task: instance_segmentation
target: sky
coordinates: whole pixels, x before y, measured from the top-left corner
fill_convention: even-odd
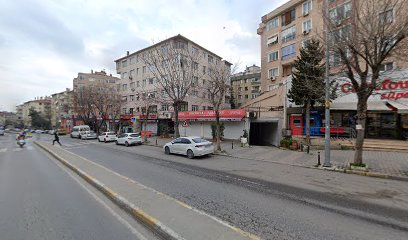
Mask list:
[[[80,72],[99,71],[103,69],[108,73],[116,74],[114,60],[124,56],[126,51],[135,52],[152,44],[178,34],[182,35],[229,61],[233,63],[239,63],[239,71],[252,64],[260,65],[260,36],[256,33],[261,17],[287,1],[283,0],[112,0],[108,1],[102,0],[0,0],[0,111],[15,111],[15,106],[40,96],[46,96],[63,91],[67,88],[72,88],[72,80]]]

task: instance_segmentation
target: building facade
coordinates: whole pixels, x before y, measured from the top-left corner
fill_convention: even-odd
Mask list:
[[[73,109],[73,91],[68,88],[64,91],[59,93],[52,94],[51,97],[51,124],[53,128],[63,128],[68,130],[69,132],[72,128],[73,122],[72,123]]]
[[[51,120],[51,97],[47,96],[43,97],[36,97],[34,100],[28,101],[22,104],[22,109],[21,107],[23,123],[25,127],[30,127],[32,126],[31,117],[29,116],[30,110],[30,109],[34,109],[35,110],[40,114],[47,120]]]
[[[235,108],[239,108],[245,104],[252,99],[256,98],[260,95],[261,89],[261,70],[259,66],[252,65],[254,66],[246,67],[245,71],[235,74],[231,77],[232,97]]]
[[[149,122],[146,130],[151,131],[155,134],[159,134],[162,127],[172,130],[174,126],[174,110],[171,101],[164,101],[165,92],[159,87],[158,80],[150,70],[149,66],[143,59],[147,57],[152,51],[162,48],[160,51],[168,51],[167,46],[171,46],[175,48],[179,48],[199,56],[191,67],[195,69],[196,75],[191,77],[197,79],[196,87],[191,88],[181,104],[180,112],[189,111],[212,110],[213,108],[209,99],[210,95],[202,88],[198,87],[205,84],[208,79],[208,71],[211,64],[221,65],[230,68],[230,64],[214,53],[206,49],[181,35],[177,35],[158,43],[132,53],[127,52],[125,56],[115,60],[117,73],[121,76],[118,85],[124,101],[122,109],[122,125],[132,129],[132,131],[141,131],[141,120],[147,117]],[[143,109],[147,104],[141,100],[144,95],[152,96],[156,101],[149,105],[150,111],[149,116],[143,116]],[[228,93],[220,109],[230,108],[229,97]]]

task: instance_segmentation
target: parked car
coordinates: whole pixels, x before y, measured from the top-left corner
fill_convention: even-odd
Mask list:
[[[43,130],[38,129],[34,131],[36,132],[34,133],[40,134],[44,132]]]
[[[4,128],[5,127],[0,127],[0,135],[4,136],[5,131]]]
[[[80,138],[80,140],[82,136],[85,132],[90,131],[91,131],[89,126],[87,125],[81,125],[73,127],[72,131],[70,135],[71,138]]]
[[[187,157],[191,159],[195,157],[196,156],[202,156],[212,154],[214,151],[214,147],[212,143],[207,140],[200,137],[192,136],[190,137],[181,137],[174,140],[164,145],[163,148],[165,152],[165,154],[169,154],[173,153],[186,155]]]
[[[113,132],[104,132],[98,136],[98,141],[100,142],[104,141],[103,142],[116,141],[117,139],[117,137],[115,133]]]
[[[97,134],[93,131],[86,131],[82,133],[81,132],[80,138],[83,139],[87,140],[88,139],[97,139]]]
[[[121,133],[117,138],[116,143],[117,145],[122,144],[123,144],[127,147],[131,145],[141,145],[142,143],[142,139],[139,133]]]
[[[53,135],[55,131],[56,130],[50,130],[49,129],[48,134]]]
[[[66,135],[68,132],[66,129],[62,128],[61,128],[57,130],[58,135]]]

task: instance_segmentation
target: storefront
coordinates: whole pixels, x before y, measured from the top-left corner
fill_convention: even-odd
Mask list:
[[[215,111],[211,110],[204,110],[202,111],[179,112],[179,116],[180,126],[179,125],[180,134],[186,136],[199,136],[211,139],[212,137],[212,131],[211,126],[215,121]],[[224,132],[224,139],[239,139],[243,134],[244,129],[248,129],[247,125],[246,116],[246,111],[243,109],[229,109],[225,110],[220,110],[220,120],[225,127]]]

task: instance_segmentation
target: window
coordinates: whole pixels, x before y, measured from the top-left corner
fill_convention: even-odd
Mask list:
[[[162,47],[161,45],[161,50],[162,54],[167,54],[168,52],[168,46],[167,45],[163,45]]]
[[[341,57],[339,53],[334,52],[332,53],[331,54],[329,59],[330,65],[335,66],[336,66],[340,65],[342,61],[341,62]]]
[[[130,99],[129,100],[133,102],[134,100],[134,95],[130,95],[129,97]]]
[[[199,53],[198,50],[198,48],[194,47],[192,47],[192,54],[195,55]]]
[[[308,15],[312,9],[312,1],[307,1],[303,3],[302,11],[303,15],[304,16]]]
[[[278,43],[278,35],[275,35],[267,38],[267,46],[271,46],[277,43]]]
[[[312,23],[311,19],[308,20],[303,22],[302,25],[302,29],[304,34],[305,34],[311,31],[312,27]]]
[[[191,93],[192,96],[198,96],[198,91],[197,90],[193,90]]]
[[[129,61],[130,66],[131,65],[135,64],[135,57],[131,57]]]
[[[204,106],[203,105],[202,110],[206,110],[206,106]]]
[[[149,112],[152,113],[157,113],[157,105],[151,105],[153,106],[149,106]]]
[[[125,102],[127,102],[127,96],[122,96],[122,100]]]
[[[122,90],[125,91],[127,90],[127,84],[123,84],[122,86]]]
[[[188,104],[186,103],[184,103],[180,105],[180,111],[188,111]]]
[[[185,42],[181,41],[176,41],[175,44],[175,48],[178,49],[185,49],[187,44]]]
[[[213,107],[212,106],[208,106],[207,109],[208,110],[213,110]]]
[[[245,99],[248,99],[248,95],[245,95]]]
[[[129,113],[132,114],[134,113],[134,108],[129,108]]]
[[[203,74],[206,74],[206,66],[203,66],[202,70]]]
[[[153,84],[154,82],[154,78],[149,78],[149,84]]]
[[[282,39],[282,43],[284,43],[292,40],[295,39],[296,34],[296,30],[295,26],[293,26],[291,27],[286,29],[282,31],[281,35]]]
[[[128,113],[126,111],[126,108],[122,108],[122,113],[124,114]]]
[[[278,55],[278,51],[274,51],[276,52],[272,52],[268,54],[268,62],[270,62],[278,60],[279,56]]]
[[[129,73],[129,78],[132,79],[134,75],[135,70],[131,70]]]
[[[282,48],[282,60],[286,60],[292,58],[296,56],[296,46],[295,44],[291,44],[291,45],[286,46]]]
[[[197,105],[192,105],[192,111],[198,111],[199,110],[199,106]]]
[[[208,63],[212,63],[213,61],[213,57],[210,55],[208,55]]]
[[[248,87],[245,87],[245,91],[248,91]]]
[[[138,80],[136,83],[136,87],[140,87],[140,84]]]
[[[276,17],[272,19],[267,22],[267,31],[271,31],[270,30],[279,26],[279,19],[280,18]]]
[[[198,86],[198,77],[194,76],[193,75],[192,82],[192,86]]]
[[[130,86],[131,90],[134,90],[135,86],[135,83],[133,82],[129,84],[131,85]]]
[[[142,73],[145,74],[146,72],[146,66],[143,66]]]
[[[198,70],[198,63],[197,62],[193,62],[193,70]]]
[[[145,80],[144,78],[142,81],[142,86],[145,87],[147,82],[146,78]]]
[[[167,104],[162,104],[161,107],[161,111],[169,111],[169,105]]]
[[[127,67],[127,60],[123,60],[122,63],[122,67]]]
[[[289,24],[295,20],[296,16],[295,8],[292,9],[282,15],[282,26],[285,26]]]
[[[270,78],[277,77],[278,75],[278,68],[271,68],[273,69],[269,69],[268,72],[268,77]]]
[[[380,24],[388,23],[392,23],[393,21],[393,9],[389,9],[391,10],[388,10],[384,12],[380,13],[379,20],[380,18]]]
[[[389,62],[391,63],[385,63],[380,66],[380,71],[389,71],[393,69],[394,68],[393,66],[393,62]]]
[[[329,18],[333,21],[338,24],[341,24],[341,21],[351,16],[352,6],[352,4],[353,3],[349,2],[342,5],[340,5],[335,8],[330,10],[329,13]]]
[[[330,33],[329,38],[330,38],[329,40],[330,44],[334,44],[337,42],[348,40],[351,38],[352,31],[351,26],[352,25],[348,25],[346,26],[341,28],[334,31]]]

